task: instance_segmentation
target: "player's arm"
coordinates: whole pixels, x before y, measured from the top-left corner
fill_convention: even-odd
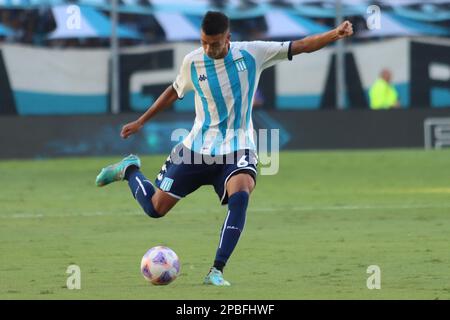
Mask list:
[[[330,31],[320,34],[309,36],[299,40],[293,41],[291,45],[291,55],[297,55],[303,53],[310,53],[319,50],[324,47],[331,43],[344,38],[351,36],[353,33],[353,29],[352,24],[348,21],[344,21],[341,25],[334,29]]]
[[[138,119],[123,126],[121,133],[121,137],[125,139],[131,135],[137,132],[142,128],[144,124],[152,118],[158,113],[174,103],[178,98],[177,93],[171,84],[158,98],[148,110],[140,117]]]

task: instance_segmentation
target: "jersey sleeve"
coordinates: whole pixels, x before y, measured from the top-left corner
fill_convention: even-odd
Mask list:
[[[183,99],[185,94],[190,91],[193,90],[193,86],[191,78],[190,63],[190,59],[186,56],[183,60],[182,64],[181,64],[179,72],[175,80],[172,85],[174,89],[177,93],[179,99]]]
[[[255,57],[258,63],[262,70],[263,70],[272,66],[279,62],[287,60],[292,60],[291,47],[291,42],[261,41],[254,41],[248,43],[248,48]]]

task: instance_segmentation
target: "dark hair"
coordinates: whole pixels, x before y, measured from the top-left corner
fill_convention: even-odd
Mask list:
[[[202,27],[201,25],[203,32],[207,35],[212,35],[221,34],[228,30],[229,28],[229,18],[224,14],[220,12],[212,11],[208,11],[205,15],[202,22]]]

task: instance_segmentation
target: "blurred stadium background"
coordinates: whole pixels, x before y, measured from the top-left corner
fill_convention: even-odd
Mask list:
[[[93,298],[323,298],[449,298],[448,265],[449,151],[421,151],[450,147],[450,0],[338,0],[254,0],[0,0],[0,178],[2,190],[0,197],[1,265],[0,298]],[[193,94],[177,101],[172,109],[166,110],[132,139],[122,140],[118,135],[123,124],[138,117],[175,78],[184,55],[199,45],[199,28],[202,16],[208,9],[224,11],[231,19],[233,40],[291,40],[332,29],[338,22],[348,18],[354,25],[355,37],[315,53],[302,55],[264,71],[252,112],[255,128],[280,129],[281,167],[278,177],[261,177],[250,212],[248,229],[229,275],[236,280],[238,291],[206,293],[196,287],[208,267],[223,216],[210,192],[199,191],[155,228],[133,203],[123,185],[100,191],[94,188],[95,175],[102,166],[131,152],[146,156],[146,172],[152,179],[173,145],[170,135],[175,128],[192,128],[194,101]],[[185,274],[197,276],[181,277],[171,288],[152,296],[137,272],[141,254],[162,241],[175,249],[182,259]],[[370,110],[369,91],[383,69],[390,69],[401,107],[387,110]],[[373,261],[381,263],[391,287],[378,295],[370,295],[365,285],[366,269]],[[64,288],[66,267],[73,262],[81,265],[87,280],[81,295],[73,296]],[[280,274],[261,263],[265,256],[281,247],[290,274]],[[374,15],[372,4],[381,8],[380,28],[369,30],[367,22]],[[217,232],[201,230],[194,221],[213,225]],[[258,272],[247,278],[250,264],[259,266]],[[343,150],[339,152],[304,152],[304,150]],[[378,149],[373,151],[347,151],[351,149]],[[274,239],[259,247],[261,239]]]
[[[171,150],[166,137],[176,127],[190,128],[193,117],[193,94],[178,102],[133,142],[116,141],[119,127],[132,113],[143,112],[175,77],[182,59],[187,52],[199,46],[199,27],[202,16],[207,9],[223,10],[231,17],[233,40],[290,40],[329,30],[343,18],[353,22],[356,34],[352,39],[338,46],[331,46],[317,53],[296,57],[293,62],[280,64],[264,72],[255,101],[255,127],[281,128],[282,147],[289,149],[420,147],[424,145],[424,123],[427,118],[446,117],[450,108],[450,2],[442,0],[365,1],[361,0],[325,1],[226,1],[190,0],[116,1],[96,0],[64,1],[60,0],[0,0],[0,118],[2,134],[0,157],[45,157],[49,156],[122,154],[129,151],[131,142],[135,152],[159,153]],[[397,90],[401,109],[388,112],[371,112],[368,92],[384,68],[392,72],[392,82]],[[377,5],[381,10],[380,28],[368,30],[368,22],[373,14],[370,5]],[[430,128],[434,145],[448,144],[445,133],[436,136],[433,121]],[[34,131],[31,139],[28,131],[21,130],[22,124]]]

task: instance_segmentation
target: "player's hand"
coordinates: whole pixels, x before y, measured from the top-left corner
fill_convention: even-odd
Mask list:
[[[131,135],[137,132],[142,128],[143,124],[137,120],[132,122],[131,122],[123,126],[121,132],[121,137],[124,139],[126,139]]]
[[[341,39],[352,36],[353,34],[353,27],[351,22],[349,21],[345,21],[340,25],[339,25],[336,29],[339,39]]]

